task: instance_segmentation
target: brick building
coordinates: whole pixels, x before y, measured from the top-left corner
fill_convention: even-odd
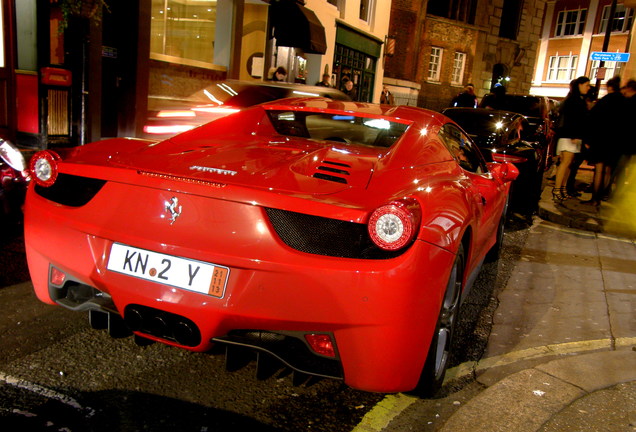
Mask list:
[[[398,103],[404,103],[438,110],[447,106],[452,98],[468,83],[474,83],[479,97],[487,93],[496,82],[500,82],[512,93],[526,93],[530,90],[539,40],[541,33],[546,1],[490,0],[461,0],[450,2],[443,0],[393,0],[388,34],[396,40],[395,55],[386,58],[384,83],[393,91]]]
[[[629,52],[630,34],[634,26],[634,9],[626,6],[636,6],[635,2],[630,3],[621,1],[615,1],[612,23],[609,27],[609,36],[606,40],[610,14],[612,7],[612,0],[559,0],[547,2],[545,21],[533,83],[532,92],[554,98],[561,98],[566,96],[569,89],[569,82],[579,76],[588,76],[594,84],[604,81],[616,75],[633,78],[634,71],[627,69],[628,64],[623,62],[606,61],[601,66],[601,61],[592,59],[592,53],[597,52],[624,53]]]

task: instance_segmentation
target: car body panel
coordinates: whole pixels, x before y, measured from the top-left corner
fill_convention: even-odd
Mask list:
[[[98,302],[112,299],[114,311],[126,317],[130,307],[143,306],[186,318],[195,324],[202,337],[190,345],[137,330],[144,337],[196,351],[205,351],[237,330],[255,330],[286,334],[293,332],[331,335],[344,381],[352,387],[370,391],[394,392],[414,389],[422,371],[453,262],[461,242],[469,247],[466,279],[477,272],[488,250],[494,245],[510,184],[497,171],[474,173],[463,170],[436,137],[436,131],[449,119],[428,111],[404,107],[399,110],[362,103],[357,108],[328,100],[296,100],[260,105],[223,118],[163,142],[118,139],[92,144],[66,152],[58,163],[58,182],[72,180],[82,186],[89,176],[100,182],[86,202],[61,204],[70,191],[31,185],[25,208],[25,244],[35,292],[40,300],[77,310],[98,309]],[[269,209],[365,229],[374,210],[385,203],[407,198],[416,203],[422,214],[415,238],[406,248],[389,255],[351,257],[334,253],[309,253],[287,242]],[[273,130],[266,114],[282,110],[299,114],[328,113],[408,123],[408,128],[389,148],[280,135]],[[169,260],[186,259],[227,269],[227,282],[213,295],[168,285],[144,266],[142,251],[164,254]],[[313,176],[312,161],[334,156],[351,167],[350,181],[345,184]],[[155,279],[147,280],[108,267],[115,243],[137,248],[139,255],[129,255],[128,267]],[[91,301],[71,303],[66,296],[67,283],[97,290]],[[67,277],[64,287],[48,280],[61,271]],[[297,237],[317,228],[308,224],[297,226]],[[338,243],[337,237],[327,237],[324,243]],[[192,169],[196,165],[209,170]]]

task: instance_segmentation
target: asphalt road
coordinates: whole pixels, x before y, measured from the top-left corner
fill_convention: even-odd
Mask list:
[[[138,346],[132,338],[113,339],[104,331],[91,330],[85,315],[41,303],[33,293],[26,266],[20,230],[3,234],[0,240],[0,303],[3,307],[0,322],[0,429],[4,431],[22,430],[73,431],[142,431],[230,431],[240,427],[253,431],[352,431],[360,421],[386,395],[355,391],[334,380],[320,380],[294,386],[290,373],[281,371],[264,380],[256,380],[254,363],[236,372],[226,372],[223,353],[194,353],[158,344]],[[520,220],[509,225],[499,265],[485,268],[463,308],[451,367],[479,359],[483,353],[490,333],[493,313],[497,305],[496,293],[505,286],[527,235],[528,225]],[[463,377],[461,381],[449,381],[430,404],[432,412],[452,408],[457,398],[478,390],[470,378]]]

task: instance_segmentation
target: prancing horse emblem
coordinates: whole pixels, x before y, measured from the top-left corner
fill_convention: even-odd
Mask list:
[[[166,201],[165,204],[165,211],[170,213],[170,225],[172,225],[181,214],[182,210],[182,205],[181,207],[178,203],[178,199],[176,197],[172,197],[170,201]]]

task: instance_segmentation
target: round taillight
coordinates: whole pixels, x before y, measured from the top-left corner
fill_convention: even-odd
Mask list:
[[[48,150],[44,151],[37,152],[31,159],[30,164],[30,170],[36,184],[45,187],[51,186],[57,178],[58,172],[58,162],[61,158],[57,153]]]
[[[392,251],[401,249],[412,241],[417,232],[419,221],[419,206],[415,203],[399,201],[395,201],[380,207],[373,212],[369,220],[368,229],[371,239],[376,245],[382,249]]]

